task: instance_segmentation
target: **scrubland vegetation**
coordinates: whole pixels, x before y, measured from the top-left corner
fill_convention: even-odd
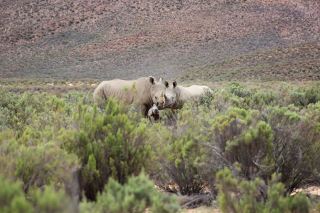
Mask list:
[[[319,185],[320,177],[320,85],[316,83],[302,86],[280,83],[272,89],[265,89],[261,87],[248,87],[243,84],[233,83],[213,89],[215,94],[203,97],[199,103],[188,104],[174,115],[170,110],[162,111],[162,120],[158,123],[151,123],[140,115],[139,111],[131,106],[124,106],[114,100],[110,100],[102,111],[93,105],[90,92],[65,92],[61,94],[52,94],[48,92],[10,92],[7,88],[0,91],[0,212],[109,212],[113,213],[136,212],[177,212],[183,207],[191,207],[199,204],[193,200],[182,206],[179,197],[201,195],[206,198],[199,201],[208,205],[218,203],[222,212],[320,212],[316,197],[302,194],[291,195],[296,189],[311,185]]]

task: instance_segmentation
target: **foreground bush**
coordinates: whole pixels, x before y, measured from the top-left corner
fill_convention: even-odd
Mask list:
[[[221,157],[220,162],[226,166],[231,167],[236,162],[240,164],[241,168],[241,175],[251,180],[258,173],[261,177],[265,175],[266,171],[263,169],[273,167],[272,154],[272,147],[273,133],[271,127],[266,122],[259,120],[258,112],[253,110],[246,110],[238,108],[230,108],[227,112],[216,117],[213,121],[212,127],[214,132],[212,140],[209,144],[212,150],[212,155],[218,155]],[[216,158],[216,156],[212,156],[211,157]]]
[[[4,178],[0,176],[0,212],[6,213],[10,213],[14,212],[19,213],[25,213],[32,212],[32,207],[29,202],[25,199],[25,196],[19,183],[13,183],[4,179]]]
[[[103,190],[104,186],[111,177],[122,184],[126,182],[128,177],[132,175],[138,175],[148,162],[147,160],[150,156],[150,147],[145,142],[145,137],[146,123],[135,120],[135,114],[130,114],[117,102],[109,100],[104,111],[99,113],[96,108],[79,106],[75,121],[76,130],[67,131],[61,137],[64,142],[64,146],[68,151],[77,155],[81,162],[80,177],[80,186],[88,199],[94,200],[98,192]]]
[[[319,120],[320,107],[319,103],[315,105],[311,105],[301,113],[296,107],[273,107],[268,109],[267,114],[267,119],[274,133],[273,148],[273,158],[275,163],[274,168],[271,172],[277,172],[281,173],[281,182],[285,184],[286,191],[289,193],[293,191],[297,188],[307,184],[319,184],[320,160],[319,151],[320,153],[320,133],[319,129],[320,119]]]
[[[209,113],[202,107],[196,107],[196,111],[191,105],[186,105],[184,109],[179,112],[177,122],[173,130],[171,126],[155,125],[151,126],[148,130],[148,140],[153,147],[155,159],[153,160],[158,167],[154,166],[155,171],[153,171],[155,179],[162,187],[166,188],[170,182],[176,184],[180,193],[184,195],[188,195],[203,192],[205,182],[202,177],[202,172],[204,172],[203,165],[207,156],[207,147],[204,146],[204,142],[208,140],[208,135],[210,135],[206,129],[209,125]],[[193,119],[196,115],[200,119]]]
[[[23,93],[22,95],[18,95],[13,93],[9,93],[3,90],[0,90],[0,130],[5,129],[10,129],[15,130],[16,134],[19,135],[23,132],[24,128],[29,124],[31,124],[34,115],[43,111],[44,111],[44,101],[43,96],[35,96],[30,93]]]
[[[108,183],[105,187],[104,191],[98,195],[96,203],[89,203],[85,202],[81,204],[80,212],[94,212],[101,213],[105,212],[112,213],[141,213],[146,212],[146,209],[150,209],[154,213],[173,213],[179,211],[179,206],[176,202],[174,198],[167,195],[162,194],[155,189],[153,182],[148,179],[143,173],[138,176],[129,178],[127,183],[123,185],[119,184],[118,182],[111,178]]]
[[[65,195],[64,191],[61,190],[57,191],[51,186],[46,186],[43,191],[38,189],[35,189],[30,193],[26,196],[23,192],[21,184],[16,182],[11,182],[0,176],[0,212],[7,213],[17,213],[48,212],[52,213],[69,212],[73,211],[75,208],[70,201],[69,197]],[[28,199],[25,198],[28,197]]]
[[[301,213],[309,213],[309,202],[306,196],[299,194],[292,196],[286,197],[283,183],[277,182],[275,176],[268,186],[259,178],[250,181],[237,179],[232,174],[230,170],[226,169],[217,173],[217,183],[219,191],[218,198],[219,204],[222,211],[228,213],[248,213],[252,212],[271,213],[279,213],[283,212],[292,213],[298,212]],[[261,188],[263,188],[268,187],[266,196],[261,195]]]
[[[306,88],[298,88],[291,92],[290,97],[290,102],[297,106],[302,107],[304,107],[310,104],[313,104],[318,102],[319,100],[320,102],[320,86],[318,83],[318,85]]]
[[[76,156],[68,153],[60,147],[53,141],[36,145],[27,145],[20,141],[17,141],[13,133],[10,131],[0,133],[0,173],[1,175],[10,179],[21,181],[24,191],[28,192],[30,188],[37,187],[42,187],[46,185],[51,184],[58,188],[69,189],[67,193],[72,193],[71,190],[73,184],[73,174],[79,167]]]
[[[70,197],[65,194],[64,190],[60,189],[61,190],[55,190],[55,188],[51,186],[45,186],[43,190],[39,190],[37,189],[30,193],[31,199],[30,203],[31,202],[33,206],[34,210],[34,212],[40,212],[61,213],[65,213],[74,212],[76,208],[77,210],[76,204],[71,201]]]

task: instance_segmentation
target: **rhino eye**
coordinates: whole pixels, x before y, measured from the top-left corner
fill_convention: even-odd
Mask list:
[[[156,101],[158,98],[156,95],[155,97]]]

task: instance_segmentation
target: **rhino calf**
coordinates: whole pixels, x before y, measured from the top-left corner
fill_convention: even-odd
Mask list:
[[[155,121],[160,120],[160,112],[157,106],[154,104],[148,111],[148,117],[150,121]]]

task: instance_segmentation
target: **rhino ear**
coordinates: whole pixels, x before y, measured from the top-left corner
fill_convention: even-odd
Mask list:
[[[149,80],[151,84],[155,84],[155,80],[154,77],[150,76],[149,75]]]
[[[174,89],[177,85],[177,82],[175,81],[173,81],[173,87]]]
[[[168,81],[164,81],[166,82],[164,83],[167,89],[169,86],[169,85]]]

